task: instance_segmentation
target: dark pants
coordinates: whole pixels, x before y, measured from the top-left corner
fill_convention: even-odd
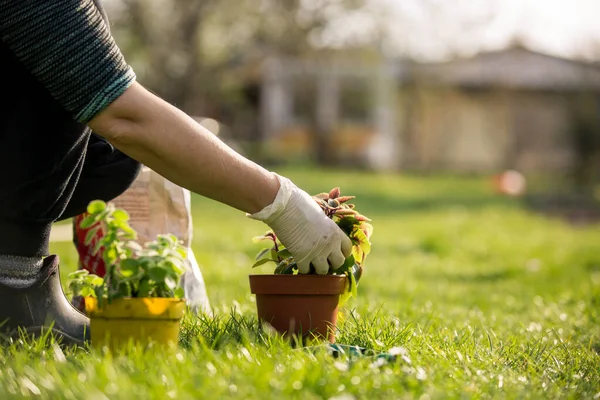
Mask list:
[[[98,199],[110,201],[125,191],[137,177],[141,167],[139,163],[112,147],[107,141],[85,129],[73,149],[64,156],[72,163],[49,165],[45,163],[38,165],[39,177],[19,185],[7,185],[0,192],[0,254],[27,256],[44,256],[48,254],[49,235],[51,224],[56,221],[69,218],[84,212],[90,201]],[[36,165],[24,163],[11,165],[12,170],[6,169],[0,172],[0,176],[7,174],[17,174],[17,169],[33,171]],[[50,168],[46,172],[40,166]],[[4,148],[0,152],[1,158]]]
[[[92,133],[88,142],[86,154],[78,181],[70,198],[58,220],[70,218],[85,211],[90,201],[98,199],[110,201],[125,191],[134,181],[140,170],[140,164],[116,149],[102,138]]]
[[[0,59],[3,72],[0,76],[0,148],[0,254],[23,256],[43,256],[48,254],[48,243],[51,225],[55,221],[73,216],[84,211],[89,201],[96,199],[111,200],[127,189],[139,172],[140,164],[116,150],[104,140],[94,134],[85,126],[75,121],[29,73],[0,41]]]

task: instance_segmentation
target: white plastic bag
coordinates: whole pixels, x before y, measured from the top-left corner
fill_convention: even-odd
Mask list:
[[[181,280],[181,284],[184,290],[187,305],[196,312],[210,313],[210,305],[203,277],[191,247],[192,232],[191,199],[190,192],[169,181],[148,167],[143,167],[139,175],[127,191],[111,201],[116,207],[126,210],[130,216],[130,225],[137,231],[138,237],[137,241],[141,244],[154,240],[158,234],[171,233],[180,239],[187,250],[188,257],[187,268]],[[79,218],[75,217],[75,244],[80,256],[80,267],[100,275],[104,273],[104,267],[96,268],[103,261],[92,256],[90,246],[86,246],[79,238],[85,237],[85,232],[81,231],[78,225]]]

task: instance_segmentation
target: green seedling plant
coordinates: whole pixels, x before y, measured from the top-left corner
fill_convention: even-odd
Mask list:
[[[344,275],[348,276],[347,294],[356,295],[357,284],[362,275],[364,263],[371,250],[371,244],[370,240],[374,227],[369,223],[370,219],[358,212],[353,204],[348,202],[356,196],[342,196],[339,187],[335,187],[331,191],[318,194],[312,197],[327,216],[333,220],[350,239],[352,243],[352,253],[341,267],[336,269],[329,268],[328,275]],[[272,243],[271,247],[262,249],[257,255],[253,268],[272,262],[276,264],[274,274],[299,274],[296,262],[291,254],[279,240],[273,231],[269,231],[263,235],[253,238],[254,242],[268,241]],[[310,273],[315,275],[315,271],[311,264]]]
[[[118,298],[142,298],[146,297],[183,298],[183,288],[179,286],[180,279],[185,270],[186,250],[175,236],[171,234],[157,235],[156,239],[141,246],[135,240],[138,234],[129,224],[129,215],[125,210],[119,209],[112,204],[97,200],[90,203],[87,208],[88,215],[82,221],[80,225],[83,229],[88,229],[85,240],[86,245],[90,245],[100,229],[104,233],[95,245],[94,255],[101,251],[106,268],[106,273],[104,278],[91,274],[86,270],[80,270],[70,273],[69,289],[74,296],[93,297],[97,299],[100,307],[105,301],[109,303]]]

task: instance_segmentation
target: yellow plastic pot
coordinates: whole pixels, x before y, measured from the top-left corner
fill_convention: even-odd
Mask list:
[[[104,303],[100,309],[95,298],[85,298],[86,311],[91,321],[91,343],[93,347],[100,348],[107,346],[111,348],[116,348],[131,341],[145,345],[151,341],[160,344],[166,345],[170,343],[177,343],[180,325],[185,309],[185,300],[166,298],[129,298],[113,300],[110,304]]]

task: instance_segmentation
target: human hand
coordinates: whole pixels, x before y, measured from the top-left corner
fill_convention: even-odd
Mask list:
[[[312,197],[292,183],[289,179],[276,175],[281,185],[274,202],[257,213],[248,215],[250,218],[261,220],[271,227],[277,237],[286,247],[295,258],[300,274],[308,274],[312,263],[317,273],[323,275],[328,273],[330,266],[334,269],[341,267],[352,250],[352,243],[345,233],[329,218],[325,214]]]

